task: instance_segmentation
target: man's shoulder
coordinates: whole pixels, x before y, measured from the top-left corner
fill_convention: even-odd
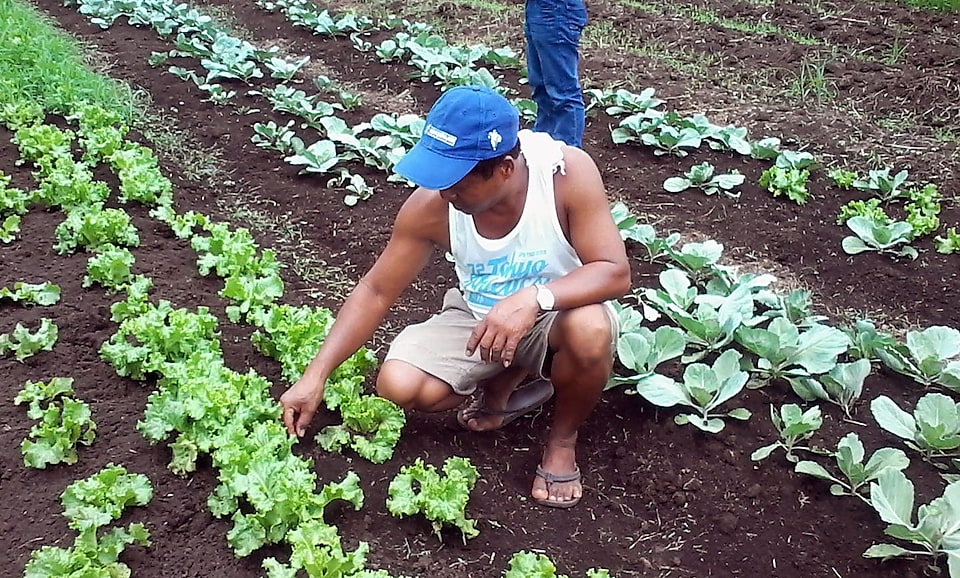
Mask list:
[[[396,221],[397,227],[405,227],[408,231],[435,241],[440,241],[440,234],[446,233],[449,208],[449,204],[435,191],[418,187],[410,195],[399,210]]]

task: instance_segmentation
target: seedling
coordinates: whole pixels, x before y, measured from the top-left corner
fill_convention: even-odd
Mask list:
[[[957,546],[960,541],[960,482],[951,483],[944,490],[942,496],[917,509],[917,522],[913,523],[914,485],[900,470],[887,469],[870,486],[870,503],[884,522],[890,524],[885,531],[886,535],[921,546],[922,550],[909,550],[893,544],[875,544],[863,552],[865,557],[886,559],[903,556],[931,556],[935,562],[946,555],[950,578],[960,577],[960,550]]]
[[[904,207],[907,214],[906,222],[913,227],[915,238],[932,233],[937,230],[940,224],[939,215],[941,208],[940,204],[941,196],[936,186],[932,184],[928,184],[921,188],[909,191],[908,196],[909,200]]]
[[[912,415],[903,410],[893,400],[883,395],[871,401],[871,412],[881,428],[901,438],[909,448],[922,454],[924,459],[958,457],[960,446],[960,405],[944,394],[936,393],[927,393],[918,400]]]
[[[714,175],[715,169],[710,163],[705,162],[694,166],[681,177],[670,177],[662,184],[665,190],[672,193],[678,193],[690,188],[698,188],[708,195],[719,193],[734,199],[739,198],[740,192],[735,189],[744,183],[744,176],[734,169],[732,173],[726,174]]]
[[[800,459],[792,452],[800,450],[821,454],[826,453],[819,448],[797,445],[800,443],[811,438],[822,425],[822,416],[819,406],[813,406],[804,412],[797,404],[784,404],[777,413],[773,405],[770,406],[771,419],[780,436],[780,440],[757,449],[751,455],[751,460],[760,461],[767,458],[777,449],[785,449],[787,461],[796,463]]]
[[[32,333],[23,324],[17,323],[13,331],[8,334],[0,334],[0,357],[8,353],[13,353],[17,361],[23,361],[41,351],[51,351],[58,338],[58,327],[49,319],[41,318],[39,327],[36,332]]]
[[[891,448],[879,448],[864,464],[865,452],[857,434],[852,432],[845,435],[838,443],[837,451],[832,454],[844,479],[834,475],[817,462],[804,460],[796,464],[795,471],[832,482],[829,489],[831,494],[837,496],[854,496],[866,503],[871,504],[870,498],[866,495],[868,488],[867,484],[877,479],[887,471],[901,471],[909,466],[909,460],[902,450]]]
[[[907,222],[897,221],[886,224],[860,216],[850,217],[846,224],[856,235],[843,238],[841,245],[846,254],[854,255],[868,251],[876,251],[882,253],[889,253],[899,257],[918,258],[918,251],[908,244],[914,239],[914,228]]]
[[[909,331],[905,343],[901,345],[886,343],[876,349],[877,356],[890,368],[897,372],[910,377],[925,386],[940,385],[956,391],[960,391],[960,330],[945,326],[932,326],[920,331]]]
[[[841,206],[836,223],[840,225],[845,223],[850,219],[854,217],[864,217],[871,221],[885,225],[891,224],[891,220],[880,205],[882,201],[877,198],[871,198],[866,200],[853,200],[842,206]]]
[[[865,359],[872,362],[880,360],[878,350],[892,348],[897,345],[897,341],[891,334],[877,330],[873,322],[867,319],[860,319],[855,321],[853,325],[841,328],[847,334],[851,341],[851,346],[847,353],[854,358]]]
[[[546,555],[533,553],[525,551],[521,551],[514,554],[511,558],[506,572],[502,578],[568,578],[566,574],[556,574],[556,566]],[[586,570],[586,578],[610,578],[609,570],[603,569],[591,569]]]
[[[840,168],[835,168],[828,171],[828,177],[832,179],[837,187],[843,190],[849,190],[853,185],[854,181],[858,180],[859,176],[856,172],[850,171]]]
[[[746,349],[758,356],[755,367],[750,368],[759,378],[758,387],[762,387],[774,379],[783,378],[790,381],[796,378],[805,378],[829,372],[837,365],[837,357],[845,352],[850,344],[848,337],[838,329],[823,325],[813,325],[801,331],[799,327],[785,318],[779,317],[772,320],[766,328],[740,327],[736,333],[736,340]]]
[[[14,400],[15,405],[28,404],[27,417],[40,421],[32,427],[27,438],[22,441],[21,448],[25,464],[30,467],[41,469],[60,463],[73,464],[77,462],[79,457],[75,448],[78,443],[89,446],[95,439],[96,426],[92,420],[90,407],[84,402],[73,398],[73,378],[53,378],[48,383],[27,381]]]
[[[674,420],[677,425],[690,424],[705,432],[716,433],[724,428],[723,416],[745,421],[752,415],[746,408],[738,408],[724,412],[713,411],[741,391],[749,376],[739,368],[741,356],[739,352],[731,349],[721,354],[711,366],[700,363],[694,363],[687,366],[684,372],[682,382],[677,382],[668,377],[657,374],[651,374],[636,383],[636,392],[649,402],[660,407],[670,407],[681,405],[696,409],[698,413],[677,415]]]
[[[956,227],[952,227],[947,230],[945,236],[939,236],[935,237],[937,253],[946,254],[960,253],[960,234],[958,232]]]
[[[891,168],[885,168],[878,170],[870,170],[866,179],[857,179],[853,181],[852,187],[861,190],[868,191],[879,197],[883,201],[888,202],[903,196],[903,187],[907,185],[908,171],[902,170],[894,175],[890,176]]]
[[[816,377],[796,378],[790,381],[794,391],[806,401],[812,401],[818,399],[834,403],[842,408],[848,419],[852,419],[852,413],[854,405],[862,394],[864,380],[869,375],[871,368],[870,362],[864,358],[851,363],[839,363],[827,373]]]

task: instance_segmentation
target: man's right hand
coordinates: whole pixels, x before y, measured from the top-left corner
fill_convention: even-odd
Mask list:
[[[280,403],[282,407],[282,418],[289,434],[299,437],[305,435],[306,429],[313,417],[323,397],[325,380],[308,380],[303,377],[295,384],[280,397]]]

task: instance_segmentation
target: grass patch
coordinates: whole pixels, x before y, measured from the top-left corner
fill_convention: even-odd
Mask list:
[[[27,101],[37,102],[48,113],[65,114],[74,109],[77,103],[86,102],[117,112],[127,121],[135,117],[134,95],[129,86],[97,74],[85,68],[85,56],[70,36],[60,30],[45,16],[23,0],[0,0],[0,100],[0,104]]]
[[[813,46],[823,45],[824,41],[816,37],[784,29],[774,24],[766,22],[758,22],[742,19],[721,17],[710,9],[697,6],[682,6],[675,9],[679,13],[693,21],[703,24],[714,24],[727,29],[747,34],[759,36],[776,35],[790,40],[800,45]]]
[[[960,12],[960,0],[896,0],[901,4],[922,9],[955,12]]]

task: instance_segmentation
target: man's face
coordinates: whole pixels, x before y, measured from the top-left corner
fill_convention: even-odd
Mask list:
[[[505,193],[504,183],[507,178],[502,165],[496,168],[489,179],[475,173],[470,173],[460,181],[448,188],[439,191],[440,196],[452,204],[455,209],[466,214],[474,215],[484,212],[502,200]]]

